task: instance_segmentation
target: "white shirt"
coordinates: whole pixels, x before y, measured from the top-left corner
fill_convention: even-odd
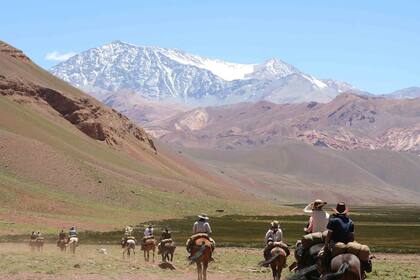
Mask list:
[[[144,232],[144,237],[149,238],[147,237],[152,237],[153,235],[153,230],[154,232],[153,228],[146,228]]]
[[[283,237],[282,231],[280,228],[275,232],[271,229],[268,230],[265,236],[265,242],[267,243],[269,239],[271,239],[275,242],[279,242],[282,241]]]
[[[202,233],[211,234],[212,232],[211,228],[208,222],[202,221],[198,221],[194,223],[193,230],[193,234]]]
[[[307,213],[311,213],[311,218],[309,221],[308,231],[313,232],[321,232],[325,231],[329,220],[329,215],[326,211],[322,210],[312,210],[311,208],[311,204],[310,204],[304,208],[304,212]]]

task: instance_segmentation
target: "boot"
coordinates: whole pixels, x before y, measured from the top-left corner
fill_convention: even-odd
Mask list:
[[[369,261],[361,261],[361,265],[364,271],[368,273],[372,272],[372,264],[371,260],[367,260]]]

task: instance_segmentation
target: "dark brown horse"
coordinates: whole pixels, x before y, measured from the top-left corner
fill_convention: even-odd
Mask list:
[[[281,276],[282,270],[285,267],[287,256],[286,252],[281,248],[279,247],[274,247],[271,251],[271,256],[272,256],[269,261],[269,264],[271,268],[273,277],[274,280],[280,280]]]
[[[67,247],[68,242],[68,238],[62,238],[64,239],[59,239],[57,242],[57,247],[59,247],[60,251],[65,252]]]
[[[195,262],[197,266],[197,270],[198,280],[206,280],[207,278],[207,273],[208,265],[210,261],[212,258],[212,248],[210,240],[204,237],[200,238],[198,238],[195,240],[191,250],[191,254],[189,258],[191,264]]]
[[[360,261],[358,257],[352,254],[346,254],[341,254],[334,257],[331,261],[330,267],[331,273],[325,274],[320,280],[363,280],[362,276],[363,274],[361,270],[361,265]]]
[[[152,238],[153,239],[148,239],[144,240],[142,245],[141,248],[144,252],[144,255],[145,261],[149,261],[150,257],[150,251],[152,251],[153,255],[153,263],[155,260],[156,240]]]
[[[160,249],[162,256],[162,260],[163,262],[170,261],[172,262],[173,260],[174,252],[176,248],[175,243],[173,242],[167,242],[163,244],[162,244],[160,248]]]

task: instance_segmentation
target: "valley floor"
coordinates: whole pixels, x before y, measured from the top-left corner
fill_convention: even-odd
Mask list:
[[[191,280],[196,279],[194,267],[187,265],[185,248],[181,247],[175,253],[174,264],[177,270],[173,271],[162,270],[158,266],[160,260],[157,255],[155,263],[148,263],[144,261],[142,252],[137,249],[137,254],[129,259],[123,260],[120,247],[116,245],[87,245],[81,244],[77,249],[76,255],[59,252],[55,244],[46,244],[42,253],[30,251],[26,243],[1,243],[0,248],[0,279],[21,280],[50,280],[54,279],[79,280],[106,280],[110,279],[131,280],[152,280],[175,279]],[[215,262],[211,264],[209,271],[209,279],[215,280],[264,279],[272,279],[269,269],[256,267],[261,258],[261,250],[240,248],[218,248],[215,253]],[[414,279],[420,277],[420,271],[418,267],[420,260],[420,254],[377,254],[374,263],[374,271],[370,274],[368,279],[374,280],[385,279]],[[102,255],[99,251],[102,247],[107,253]],[[288,271],[284,271],[283,277],[288,276]],[[292,258],[289,258],[288,263],[292,263]]]

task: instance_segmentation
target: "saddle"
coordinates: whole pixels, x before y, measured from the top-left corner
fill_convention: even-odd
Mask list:
[[[160,244],[163,245],[167,244],[168,243],[172,243],[173,241],[173,239],[171,238],[167,238],[169,239],[165,239],[161,240]]]
[[[193,241],[195,241],[195,240],[200,238],[204,238],[210,241],[210,238],[208,234],[206,233],[198,233],[193,235],[189,238]]]

